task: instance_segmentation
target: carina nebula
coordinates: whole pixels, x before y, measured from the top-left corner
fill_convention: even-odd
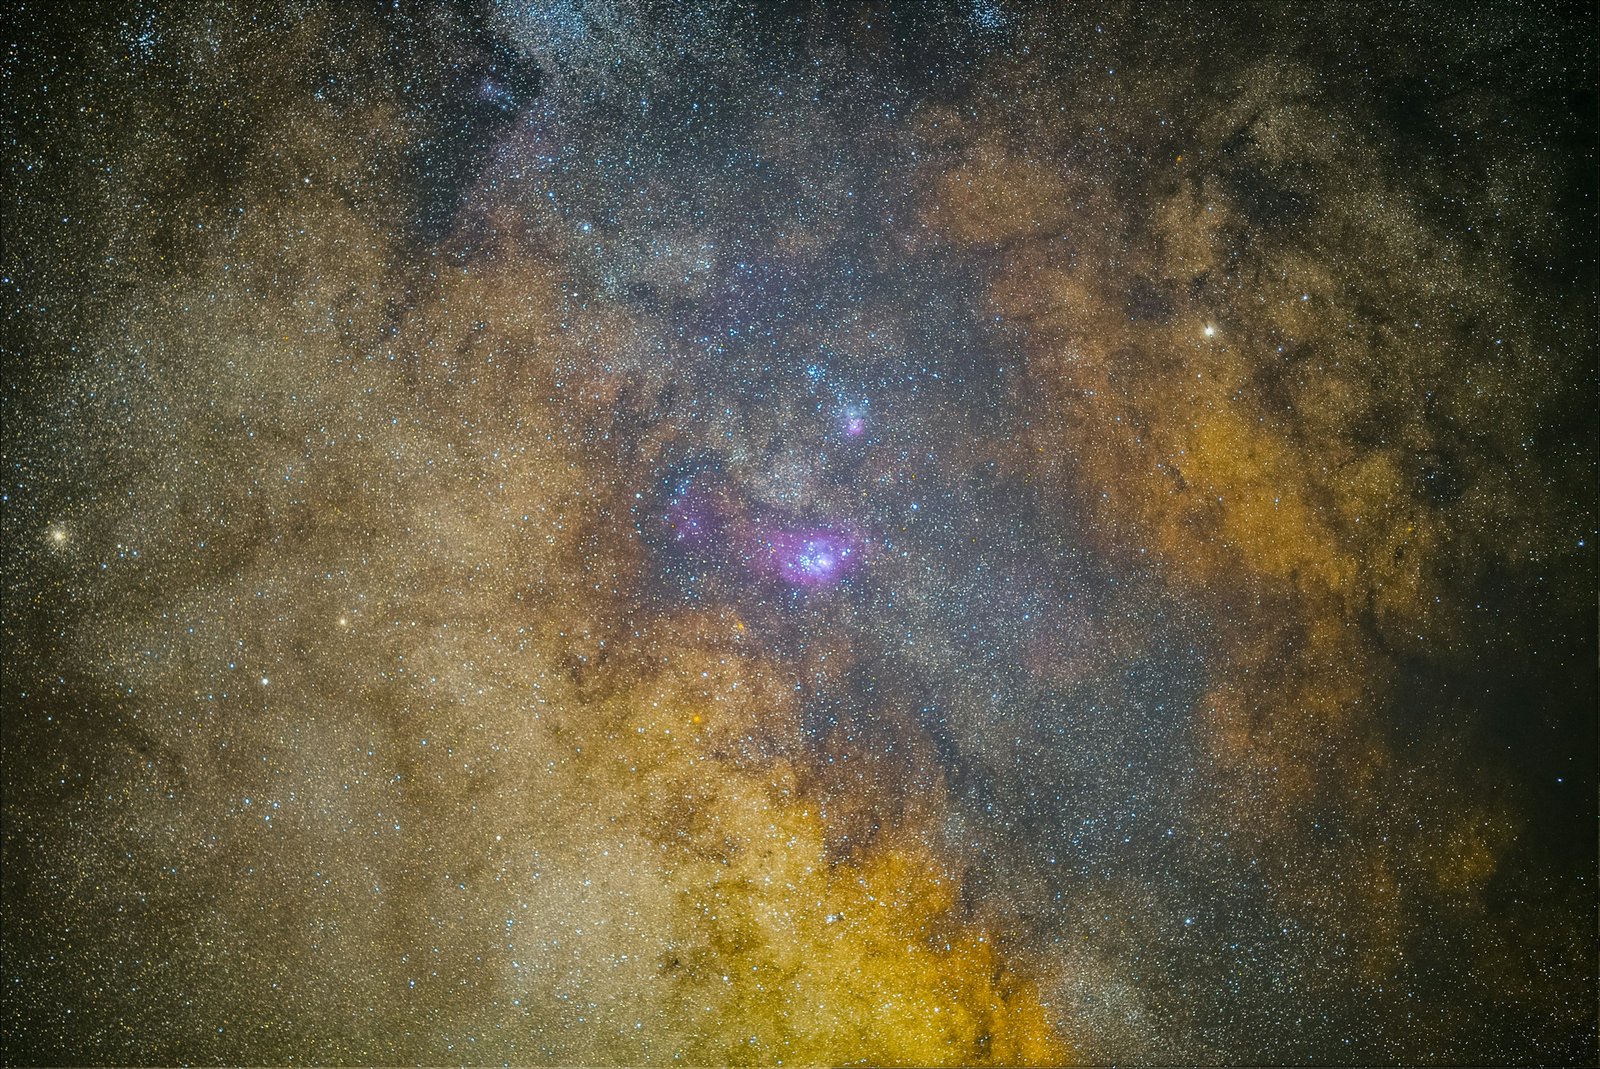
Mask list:
[[[3,545],[0,668],[0,1058],[9,1064],[546,1064],[551,1065],[1594,1064],[1596,1052],[1597,348],[1595,12],[1580,2],[1040,3],[1003,0],[752,4],[579,0],[129,3],[19,3],[0,30]]]

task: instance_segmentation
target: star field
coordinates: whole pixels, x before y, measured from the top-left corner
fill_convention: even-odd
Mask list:
[[[1591,1064],[1596,1056],[1596,123],[1594,14],[1577,5],[879,3],[465,3],[21,5],[3,34],[3,756],[0,1051],[13,1064]]]

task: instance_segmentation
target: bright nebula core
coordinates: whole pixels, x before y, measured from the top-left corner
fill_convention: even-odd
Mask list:
[[[450,0],[25,3],[1,29],[0,518],[0,1059],[9,1064],[979,1065],[1006,1064],[1596,1064],[1597,748],[1597,48],[1593,4],[1374,0],[1230,2]]]
[[[776,572],[785,582],[800,586],[827,587],[835,584],[852,570],[858,555],[858,547],[855,539],[846,534],[825,529],[806,530],[777,530],[763,540],[763,548],[770,556]]]

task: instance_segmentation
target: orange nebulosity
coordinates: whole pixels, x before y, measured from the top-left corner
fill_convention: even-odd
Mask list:
[[[1069,189],[1058,176],[1016,157],[1008,148],[996,142],[979,142],[972,147],[968,161],[938,177],[935,195],[929,209],[929,220],[945,229],[954,240],[967,244],[1002,244],[1043,233],[1056,233],[1070,223]],[[939,122],[938,136],[947,137],[960,128],[959,120],[947,115],[928,123]]]
[[[1553,140],[1566,94],[1551,62],[1554,19],[1506,15],[1462,31],[1482,82],[1395,54],[1428,35],[1427,20],[1140,10],[887,5],[841,21],[662,9],[642,19],[531,7],[231,18],[225,3],[202,19],[32,20],[10,58],[17,253],[4,266],[21,340],[8,364],[6,634],[6,1053],[86,1061],[632,1064],[1036,1064],[1364,1057],[1377,1063],[1592,1052],[1593,952],[1588,855],[1558,842],[1594,772],[1555,744],[1590,737],[1593,660],[1574,661],[1595,586],[1591,387],[1592,265],[1568,185],[1586,148]],[[760,567],[783,532],[831,532],[861,551],[854,568],[800,591]]]
[[[1062,1064],[1069,1054],[1034,983],[1008,969],[991,933],[959,905],[960,869],[936,844],[938,810],[905,818],[855,849],[841,850],[832,824],[847,817],[819,795],[796,731],[797,694],[785,669],[729,647],[686,644],[689,634],[728,634],[726,618],[712,614],[668,623],[655,668],[637,668],[638,682],[570,708],[559,731],[581,756],[573,772],[593,806],[611,798],[615,833],[643,836],[670,906],[655,918],[658,999],[681,1028],[671,1040],[673,1053],[696,1063],[836,1062],[859,1058],[890,1064]],[[716,1029],[690,1027],[714,1013]]]
[[[942,786],[925,766],[912,802],[898,800],[905,770],[864,760],[865,777],[829,782],[817,746],[799,735],[800,681],[835,679],[853,659],[844,633],[788,661],[761,654],[783,615],[762,603],[674,615],[643,603],[647,558],[629,516],[639,479],[619,458],[619,425],[661,391],[664,369],[634,345],[639,324],[612,310],[574,308],[557,244],[512,218],[498,219],[495,241],[412,284],[410,305],[396,316],[380,297],[392,239],[333,192],[311,132],[300,131],[289,170],[308,177],[243,224],[227,251],[270,296],[200,301],[191,279],[170,284],[208,312],[187,334],[157,329],[141,402],[185,414],[150,451],[194,474],[177,481],[153,464],[130,476],[139,498],[191,519],[210,552],[234,563],[221,581],[189,549],[193,533],[147,530],[143,541],[181,597],[161,610],[202,621],[179,642],[125,585],[102,584],[111,612],[83,640],[112,670],[134,672],[154,705],[144,715],[179,739],[160,760],[209,806],[185,806],[159,833],[201,843],[217,832],[207,813],[258,798],[280,800],[281,852],[247,862],[259,886],[276,888],[269,911],[224,893],[207,922],[217,930],[289,932],[247,982],[298,972],[320,994],[292,1032],[257,1029],[253,1047],[275,1061],[318,1035],[380,1062],[447,1058],[438,1035],[471,1032],[512,1060],[726,1064],[868,1060],[892,1064],[994,1064],[1065,1060],[1056,1014],[958,895],[965,874],[941,844]],[[244,650],[253,661],[285,664],[247,700],[296,714],[292,733],[257,715],[230,720],[227,748],[191,726],[195,682]],[[253,399],[247,448],[229,420],[188,402],[221,384]],[[237,858],[200,854],[187,877],[200,887],[229,888]],[[646,454],[665,448],[666,429],[642,434]],[[349,981],[336,986],[323,958],[331,952]],[[260,820],[253,802],[231,820],[242,828]],[[295,881],[303,867],[321,874],[311,891]],[[174,958],[201,963],[204,953],[177,945]]]
[[[1378,972],[1396,962],[1395,934],[1419,893],[1466,900],[1482,893],[1512,840],[1503,820],[1459,818],[1451,803],[1421,805],[1421,824],[1403,828],[1384,803],[1416,775],[1390,750],[1383,725],[1400,654],[1462,634],[1470,608],[1448,599],[1450,571],[1512,552],[1501,533],[1545,526],[1540,504],[1508,495],[1500,472],[1453,467],[1445,444],[1464,422],[1514,457],[1515,429],[1533,404],[1484,367],[1470,369],[1477,385],[1463,385],[1439,333],[1447,293],[1469,304],[1495,282],[1467,275],[1450,255],[1379,293],[1359,263],[1408,261],[1429,241],[1423,220],[1389,207],[1374,217],[1360,189],[1324,192],[1305,228],[1367,251],[1332,261],[1253,241],[1243,204],[1201,159],[1109,196],[1119,163],[1091,148],[1093,131],[1039,130],[1025,152],[942,114],[922,130],[930,145],[924,220],[951,246],[991,254],[989,308],[1022,342],[1028,374],[1018,393],[1032,414],[1006,463],[1091,522],[1073,533],[1116,560],[1150,562],[1169,589],[1218,620],[1209,686],[1194,710],[1193,728],[1222,788],[1202,802],[1235,829],[1239,846],[1314,837],[1333,811],[1374,868],[1370,880],[1349,879],[1352,863],[1327,855],[1343,890],[1300,898],[1331,925],[1372,931],[1354,945]],[[1304,114],[1289,122],[1268,74],[1252,85],[1259,149],[1271,159],[1300,152]],[[1383,327],[1363,335],[1354,327],[1366,306],[1383,300],[1397,309]],[[1500,418],[1474,407],[1486,393],[1514,403]],[[1365,150],[1349,137],[1337,142],[1346,163]],[[1302,883],[1285,878],[1278,892],[1292,902]],[[1357,925],[1346,901],[1365,902]]]

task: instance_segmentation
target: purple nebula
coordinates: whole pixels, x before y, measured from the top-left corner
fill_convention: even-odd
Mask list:
[[[850,533],[828,528],[778,530],[765,537],[763,546],[769,567],[783,580],[793,585],[807,587],[825,587],[834,585],[852,571],[861,556],[859,540]]]
[[[856,415],[852,415],[846,419],[844,430],[846,435],[853,438],[860,437],[865,433],[866,425],[865,420],[862,416]]]

